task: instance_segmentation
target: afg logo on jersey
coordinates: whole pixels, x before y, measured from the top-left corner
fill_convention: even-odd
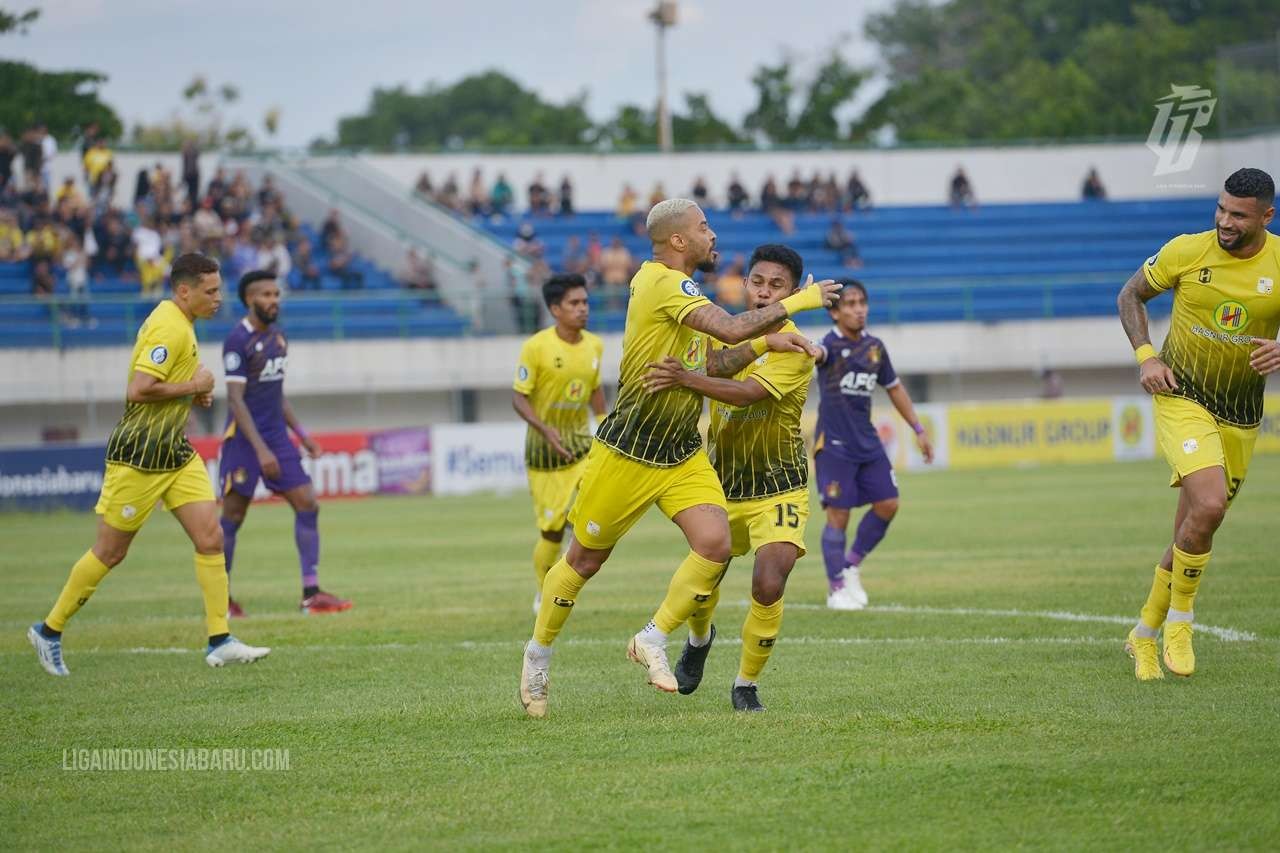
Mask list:
[[[581,402],[586,396],[586,384],[580,379],[573,379],[567,385],[565,389],[565,398],[570,401],[575,402]]]
[[[284,379],[287,363],[287,355],[283,355],[272,358],[266,360],[258,378],[260,382],[279,381]]]
[[[157,345],[150,350],[149,357],[152,362],[157,365],[162,365],[167,361],[168,353],[167,347],[161,345]]]
[[[703,339],[699,336],[695,336],[690,341],[682,355],[681,359],[685,368],[692,370],[701,367],[703,363]]]
[[[686,279],[681,282],[681,289],[688,297],[700,297],[702,294],[698,286],[690,279]]]
[[[1248,312],[1244,305],[1237,301],[1229,300],[1218,305],[1214,312],[1214,322],[1220,330],[1231,332],[1239,331],[1247,325],[1248,319]]]
[[[870,396],[874,391],[879,380],[876,373],[852,372],[845,373],[840,382],[840,389],[843,394],[855,396]]]

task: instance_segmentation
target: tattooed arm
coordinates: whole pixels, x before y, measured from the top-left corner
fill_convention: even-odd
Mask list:
[[[1122,325],[1134,350],[1151,345],[1148,316],[1145,304],[1161,292],[1152,287],[1146,279],[1143,269],[1138,269],[1126,282],[1117,299],[1117,305]],[[1171,369],[1157,356],[1149,356],[1140,365],[1140,383],[1148,393],[1155,394],[1177,389],[1177,381]]]

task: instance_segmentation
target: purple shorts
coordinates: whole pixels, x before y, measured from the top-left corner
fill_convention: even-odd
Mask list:
[[[276,493],[283,493],[312,482],[303,468],[299,451],[287,437],[264,438],[268,446],[275,455],[279,463],[280,475],[279,479],[270,479],[263,476],[258,461],[256,452],[248,441],[237,435],[223,441],[219,464],[219,473],[221,481],[221,494],[225,495],[233,491],[246,498],[253,498],[260,476],[266,488]]]
[[[873,459],[861,461],[848,460],[835,451],[824,449],[816,454],[815,463],[819,492],[822,506],[846,509],[898,497],[899,493],[893,468],[887,456],[882,453]]]

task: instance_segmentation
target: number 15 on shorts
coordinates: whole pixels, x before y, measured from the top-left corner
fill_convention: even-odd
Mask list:
[[[798,528],[800,523],[800,517],[797,505],[793,503],[780,503],[774,506],[776,515],[775,520],[775,526],[782,527]]]

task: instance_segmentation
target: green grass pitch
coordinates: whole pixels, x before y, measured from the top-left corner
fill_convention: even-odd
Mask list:
[[[863,571],[874,608],[861,614],[825,611],[817,507],[807,529],[811,550],[792,576],[781,638],[760,684],[766,715],[734,715],[727,701],[751,569],[746,559],[730,567],[717,620],[721,633],[701,689],[691,697],[657,694],[624,655],[626,641],[653,612],[685,547],[676,529],[651,512],[586,589],[556,649],[548,720],[526,720],[515,698],[521,646],[531,629],[531,515],[525,496],[330,502],[322,508],[322,584],[356,601],[351,613],[301,617],[290,511],[284,506],[255,507],[241,533],[233,587],[250,616],[232,627],[243,640],[275,649],[259,664],[212,671],[201,660],[203,626],[189,547],[174,520],[158,512],[64,636],[70,679],[54,679],[40,670],[23,632],[46,611],[93,532],[91,515],[0,515],[0,709],[0,846],[10,849],[464,848],[893,849],[982,848],[1131,849],[1273,848],[1280,836],[1280,592],[1276,546],[1280,500],[1280,457],[1259,458],[1218,539],[1196,613],[1202,624],[1236,631],[1196,634],[1199,672],[1191,679],[1138,684],[1120,645],[1168,539],[1175,498],[1158,463],[903,475],[903,511]],[[145,748],[288,749],[289,770],[122,772],[64,769],[65,749]]]

